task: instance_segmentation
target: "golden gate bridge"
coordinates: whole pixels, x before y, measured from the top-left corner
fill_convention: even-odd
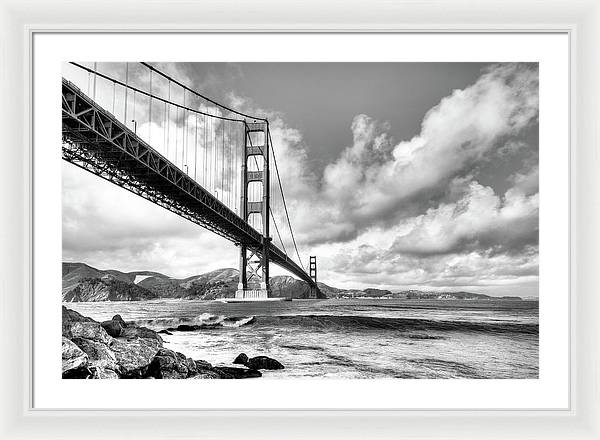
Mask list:
[[[266,300],[270,297],[269,266],[271,262],[287,270],[309,284],[312,298],[318,297],[316,256],[311,256],[307,273],[302,262],[291,223],[275,153],[268,119],[249,115],[219,103],[200,93],[148,63],[71,63],[66,64],[70,80],[62,78],[62,156],[64,160],[175,213],[231,241],[240,248],[239,277],[236,300]],[[271,236],[271,222],[276,233]]]

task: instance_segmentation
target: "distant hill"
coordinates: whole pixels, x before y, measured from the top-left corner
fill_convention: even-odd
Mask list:
[[[164,298],[183,299],[199,299],[208,300],[234,297],[238,282],[239,271],[231,268],[220,269],[203,274],[181,279],[172,278],[156,272],[142,271],[124,273],[116,270],[100,270],[83,263],[68,263],[64,262],[62,268],[62,296],[63,302],[95,301],[133,301]],[[310,289],[307,283],[289,276],[275,276],[270,279],[273,297],[291,297],[295,299],[309,298]],[[326,298],[321,293],[320,298]]]
[[[492,299],[499,300],[523,300],[517,296],[492,297],[488,295],[462,291],[442,292],[413,290],[394,292],[387,290],[369,288],[362,290],[351,289],[347,290],[330,288],[329,286],[325,286],[325,291],[329,297],[338,298],[380,298],[417,299],[438,299],[442,300],[446,299],[465,300],[488,300]]]
[[[156,272],[142,271],[124,273],[116,270],[100,270],[83,263],[62,263],[62,302],[97,301],[133,301],[164,298],[181,299],[196,299],[209,300],[234,297],[238,282],[239,270],[231,268],[219,269],[203,274],[181,279],[172,278]],[[382,289],[368,288],[363,290],[355,289],[341,289],[319,282],[320,298],[379,298],[484,300],[489,299],[522,300],[520,297],[491,297],[487,295],[461,291],[457,292],[437,292],[413,290],[394,292]],[[272,297],[290,297],[297,299],[309,298],[310,290],[308,283],[290,276],[275,276],[270,278]]]

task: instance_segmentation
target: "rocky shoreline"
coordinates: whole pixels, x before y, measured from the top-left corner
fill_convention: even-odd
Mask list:
[[[285,367],[277,360],[264,356],[249,358],[243,352],[232,361],[245,367],[215,366],[204,360],[194,360],[181,353],[165,348],[160,334],[150,329],[126,322],[117,314],[111,320],[100,323],[63,306],[62,311],[62,377],[66,379],[240,379],[262,377],[261,369],[277,370]]]

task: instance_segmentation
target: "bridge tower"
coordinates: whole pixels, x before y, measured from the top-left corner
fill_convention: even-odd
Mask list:
[[[310,256],[309,265],[309,274],[310,278],[314,281],[315,285],[317,284],[317,267],[316,256]],[[317,288],[311,287],[310,294],[310,298],[317,298]]]
[[[242,184],[240,213],[242,218],[256,227],[257,223],[262,226],[262,247],[252,249],[245,245],[241,245],[240,256],[240,270],[238,288],[236,292],[236,298],[243,299],[267,299],[270,295],[269,272],[269,243],[271,239],[269,235],[269,202],[270,198],[269,163],[268,122],[263,121],[259,122],[245,122],[244,160],[242,164],[241,179]],[[249,196],[260,194],[259,200],[249,198]],[[254,186],[253,191],[249,192],[249,186]]]

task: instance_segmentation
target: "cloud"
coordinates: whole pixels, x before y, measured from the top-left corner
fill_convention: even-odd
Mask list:
[[[535,194],[528,196],[518,187],[511,188],[503,197],[498,197],[490,187],[485,187],[472,180],[464,190],[464,196],[455,203],[445,203],[430,209],[424,214],[407,220],[412,226],[408,233],[397,236],[391,248],[394,252],[417,255],[428,255],[458,253],[472,250],[517,251],[529,245],[537,245],[538,239],[539,195]]]
[[[355,117],[351,125],[353,143],[343,151],[339,158],[325,167],[322,177],[316,178],[311,172],[300,133],[286,125],[281,115],[256,108],[249,108],[252,112],[265,114],[270,118],[276,152],[291,207],[294,212],[294,222],[300,241],[306,245],[351,241],[366,228],[377,226],[392,226],[404,218],[419,215],[448,196],[448,185],[457,178],[468,178],[478,165],[489,161],[489,154],[502,151],[505,156],[528,147],[518,137],[524,129],[536,126],[538,114],[538,72],[536,64],[498,64],[488,68],[474,84],[462,90],[456,90],[427,112],[423,120],[420,133],[409,140],[396,143],[389,134],[389,125],[362,114]],[[249,104],[238,97],[235,102],[239,105]]]
[[[456,90],[428,112],[423,121],[420,134],[409,141],[399,143],[390,150],[383,128],[365,115],[358,115],[353,122],[354,144],[345,151],[340,159],[326,167],[323,179],[323,193],[328,204],[335,204],[338,215],[336,220],[351,221],[355,227],[352,232],[356,233],[362,227],[397,219],[402,213],[403,206],[422,201],[427,195],[444,191],[450,180],[465,173],[490,150],[518,133],[529,124],[536,121],[538,108],[537,92],[537,72],[531,66],[513,65],[490,68],[474,85],[462,90]],[[332,236],[330,240],[353,238],[351,233],[348,237]]]
[[[275,152],[291,218],[301,252],[319,256],[320,278],[343,287],[388,287],[471,288],[476,291],[508,294],[516,288],[533,295],[537,286],[538,256],[539,178],[537,148],[523,133],[538,129],[538,65],[519,63],[490,65],[472,85],[452,92],[424,115],[420,132],[411,139],[399,141],[391,137],[389,123],[359,113],[349,124],[352,140],[336,159],[325,166],[322,174],[316,175],[301,132],[290,125],[283,114],[257,106],[240,94],[222,91],[234,108],[269,118]],[[66,167],[63,183],[63,240],[66,258],[100,261],[108,267],[115,261],[129,270],[149,268],[179,275],[187,275],[236,264],[237,250],[228,242],[168,212],[96,178]],[[272,208],[287,250],[293,249],[277,185],[274,185]],[[170,64],[168,72],[190,84],[218,84],[214,77],[198,80],[189,71]],[[154,137],[152,146],[165,150],[164,139],[173,145],[173,131],[168,136],[163,132],[163,139]],[[152,133],[161,133],[161,123],[153,112]],[[151,124],[141,122],[138,130],[144,134]],[[490,178],[488,170],[493,169],[496,160],[502,163]],[[183,126],[181,117],[170,128]],[[156,82],[157,90],[165,94],[164,86]],[[310,152],[318,151],[319,145],[310,145]]]
[[[363,238],[340,245],[333,254],[327,254],[318,250],[321,279],[332,285],[348,288],[362,288],[375,286],[395,290],[415,289],[428,290],[465,290],[496,295],[537,295],[539,267],[538,246],[526,246],[520,253],[500,253],[475,251],[459,253],[414,256],[409,254],[395,253],[387,247],[382,248],[368,244],[359,245]],[[387,232],[379,231],[383,236]]]
[[[63,260],[68,261],[83,261],[101,268],[127,271],[140,270],[154,270],[173,276],[187,276],[218,268],[235,266],[237,259],[237,249],[228,241],[140,197],[101,179],[68,163],[63,163],[63,201],[62,206]]]

